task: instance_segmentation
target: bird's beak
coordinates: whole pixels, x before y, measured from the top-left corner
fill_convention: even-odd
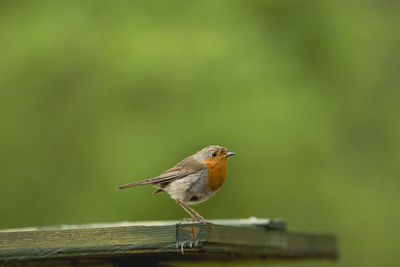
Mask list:
[[[226,158],[232,156],[236,154],[233,152],[227,152],[225,155]]]

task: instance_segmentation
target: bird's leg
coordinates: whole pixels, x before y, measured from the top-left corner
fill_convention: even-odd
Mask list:
[[[188,205],[186,207],[194,214],[195,214],[197,218],[204,220],[203,216],[202,216],[192,207]]]
[[[212,222],[211,222],[208,220],[204,219],[204,217],[203,217],[192,207],[188,205],[186,207],[193,213],[197,216],[197,220],[201,222],[211,224],[212,226]]]
[[[181,201],[177,200],[175,201],[189,214],[192,220],[196,220],[196,216],[194,215],[193,214],[188,208],[188,207],[185,206]]]
[[[194,222],[200,222],[207,223],[212,225],[212,222],[209,221],[205,219],[196,211],[195,212],[194,208],[188,205],[186,205],[180,201],[178,200],[175,201],[191,216],[191,220]]]

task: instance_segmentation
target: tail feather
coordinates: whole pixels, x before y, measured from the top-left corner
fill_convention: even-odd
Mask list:
[[[130,183],[116,187],[117,190],[119,190],[131,187],[136,186],[151,184],[155,184],[159,183],[168,182],[175,179],[179,177],[178,174],[178,172],[174,171],[176,172],[166,173],[161,175],[157,177],[141,181],[135,182]]]
[[[123,185],[117,186],[116,188],[117,190],[121,190],[127,188],[135,186],[145,185],[149,183],[148,181],[141,181],[137,182],[134,182]]]
[[[154,190],[153,194],[156,194],[164,192],[164,190],[163,189],[159,189],[155,191]]]

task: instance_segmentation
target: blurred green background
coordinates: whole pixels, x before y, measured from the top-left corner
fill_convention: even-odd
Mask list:
[[[296,230],[337,233],[339,239],[340,259],[334,266],[396,266],[399,243],[400,105],[399,1],[390,1],[95,1],[0,1],[0,8],[0,217],[0,228],[105,222],[152,220],[177,220],[187,215],[166,195],[151,195],[153,187],[141,187],[119,192],[113,188],[117,185],[154,176],[207,145],[219,144],[238,154],[229,160],[228,178],[219,193],[196,209],[207,218],[281,217],[286,219],[290,229]],[[280,266],[310,266],[310,262],[272,265]],[[317,261],[312,266],[333,266],[330,262]]]

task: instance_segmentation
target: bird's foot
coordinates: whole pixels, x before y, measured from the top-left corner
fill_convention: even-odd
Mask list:
[[[212,222],[208,220],[203,218],[203,217],[199,218],[196,218],[198,222],[204,223],[212,225],[214,224]]]
[[[183,218],[182,221],[185,222],[195,222],[195,218]]]
[[[203,223],[211,225],[213,225],[213,223],[212,222],[208,220],[203,218],[204,217],[193,217],[191,218],[183,218],[183,221],[189,221],[195,223]]]

